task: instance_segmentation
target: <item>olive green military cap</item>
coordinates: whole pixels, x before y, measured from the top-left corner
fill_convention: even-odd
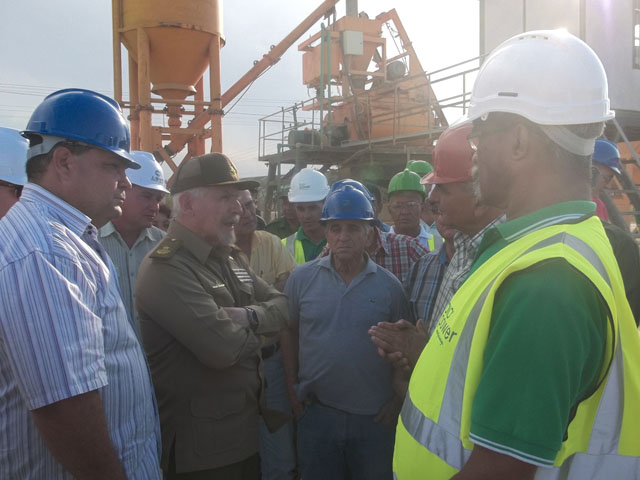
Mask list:
[[[170,191],[172,195],[194,188],[208,186],[213,186],[232,185],[236,187],[240,190],[259,188],[259,182],[253,181],[243,181],[239,180],[237,170],[235,166],[227,156],[221,153],[210,153],[204,155],[193,157],[181,163],[176,173],[171,186]]]

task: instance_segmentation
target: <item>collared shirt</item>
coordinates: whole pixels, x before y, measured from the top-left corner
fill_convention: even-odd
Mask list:
[[[455,293],[460,287],[467,277],[472,265],[478,248],[485,233],[493,227],[505,222],[506,216],[502,215],[495,219],[472,237],[461,232],[456,232],[454,239],[455,252],[445,272],[439,292],[437,296],[433,313],[433,320],[430,324],[429,335],[431,335],[439,318]]]
[[[485,228],[486,232],[479,244],[470,274],[495,253],[522,236],[545,227],[558,224],[574,222],[585,216],[594,212],[594,202],[584,201],[569,201],[550,206],[520,217],[511,220],[507,222],[506,219],[499,223],[487,226],[493,228]]]
[[[270,285],[273,285],[280,276],[293,270],[297,265],[293,257],[278,237],[265,231],[261,231],[255,230],[252,235],[251,252],[251,258],[249,260],[243,252],[238,253],[241,257],[251,268],[255,273]]]
[[[429,241],[433,241],[433,236],[425,227],[421,222],[420,227],[420,231],[417,237],[411,237],[416,239],[421,245],[429,251],[430,249]],[[395,233],[395,226],[391,226],[389,233]]]
[[[410,319],[415,324],[419,319],[426,324],[428,331],[432,321],[432,316],[437,296],[446,270],[449,263],[445,246],[443,244],[438,250],[422,257],[414,264],[406,278],[404,283],[406,292],[408,296]]]
[[[165,236],[165,232],[154,226],[143,230],[130,249],[111,221],[99,229],[98,239],[111,258],[116,270],[124,304],[137,337],[141,340],[138,316],[135,305],[135,286],[137,274],[140,264],[147,253]]]
[[[604,300],[589,279],[560,257],[541,262],[506,278],[494,296],[491,308],[491,324],[483,357],[484,365],[481,379],[473,399],[470,432],[473,443],[533,464],[550,466],[559,451],[574,409],[580,401],[593,393],[601,375],[602,364],[606,359],[606,344],[609,312]],[[516,240],[548,226],[578,222],[594,214],[594,203],[586,201],[572,201],[552,205],[494,227],[486,232],[478,250],[471,274],[495,254]],[[606,242],[604,230],[600,239]]]
[[[323,404],[351,413],[366,415],[376,414],[392,395],[391,382],[391,369],[389,363],[378,355],[368,335],[369,328],[379,322],[394,322],[406,316],[406,298],[400,282],[388,271],[368,259],[364,268],[347,286],[333,266],[332,254],[296,267],[287,281],[285,292],[289,299],[290,322],[299,326],[299,365],[297,393],[301,400],[313,395]]]
[[[427,225],[424,221],[420,220],[422,224],[428,233],[432,235],[433,239],[434,246],[434,250],[439,249],[444,242],[443,238],[437,230],[437,226],[435,220],[431,225]]]
[[[0,222],[0,392],[0,478],[25,478],[68,479],[73,478],[52,455],[34,424],[30,411],[87,392],[99,390],[106,422],[114,448],[129,478],[161,478],[158,455],[158,419],[148,370],[144,355],[128,321],[115,278],[97,252],[80,238],[86,233],[96,235],[87,216],[41,187],[27,183],[19,201]]]
[[[376,244],[373,249],[369,253],[374,262],[390,271],[402,282],[404,281],[411,268],[416,261],[425,255],[429,253],[428,249],[422,246],[416,238],[389,232],[383,232],[376,228]]]
[[[296,233],[296,240],[299,240],[302,244],[305,256],[305,260],[308,262],[318,257],[322,253],[323,249],[327,243],[326,238],[322,238],[319,242],[313,242],[303,231],[302,227],[299,227]]]

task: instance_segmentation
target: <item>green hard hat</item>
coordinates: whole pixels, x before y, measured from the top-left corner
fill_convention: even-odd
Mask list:
[[[277,190],[277,197],[279,198],[283,197],[287,197],[290,189],[290,186],[288,185],[280,185]]]
[[[433,166],[429,162],[422,160],[410,160],[405,167],[409,170],[416,173],[422,177],[423,176],[434,171]]]
[[[424,197],[427,195],[424,187],[420,182],[421,176],[407,168],[403,171],[398,173],[392,177],[389,183],[387,195],[390,197],[393,193],[401,191],[415,191],[420,193]]]

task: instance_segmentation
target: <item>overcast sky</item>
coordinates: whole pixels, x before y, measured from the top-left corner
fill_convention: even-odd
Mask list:
[[[92,89],[113,96],[111,0],[21,0],[2,2],[0,9],[3,25],[0,34],[0,125],[20,129],[24,128],[32,110],[46,95],[60,88],[76,87]],[[373,17],[392,8],[396,9],[425,69],[433,71],[476,56],[478,52],[478,0],[359,0],[358,8]],[[227,43],[221,52],[223,92],[246,72],[272,45],[279,42],[320,4],[320,0],[227,0],[224,4],[224,32]],[[258,80],[225,118],[223,122],[223,149],[237,164],[241,176],[266,175],[266,167],[257,161],[258,121],[260,117],[308,98],[309,94],[302,82],[301,55],[295,43],[276,65]],[[344,15],[344,1],[337,5],[337,18]],[[299,40],[319,30],[319,23]]]

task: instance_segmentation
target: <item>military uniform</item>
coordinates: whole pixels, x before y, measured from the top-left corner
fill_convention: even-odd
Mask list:
[[[254,274],[246,265],[232,257],[232,247],[221,246],[215,247],[179,222],[179,216],[171,225],[165,238],[141,263],[137,283],[136,298],[143,341],[150,367],[160,412],[162,435],[162,468],[170,474],[218,469],[240,463],[258,455],[259,403],[262,381],[259,337],[275,337],[287,322],[287,298]],[[251,306],[253,319],[249,328],[232,319],[224,307],[240,307]],[[187,167],[205,181],[222,176],[211,164],[194,165],[195,156]],[[194,188],[196,181],[191,175],[187,188]],[[171,191],[183,181],[179,176]]]
[[[160,408],[163,444],[162,466],[166,470],[171,448],[175,441],[175,462],[177,472],[215,468],[243,460],[258,452],[259,396],[261,388],[259,335],[276,335],[284,325],[287,306],[286,297],[229,256],[229,249],[217,250],[178,223],[173,222],[165,238],[143,262],[140,268],[136,295],[143,339]],[[236,325],[221,307],[240,307],[250,305],[256,312],[259,322],[256,331]]]

